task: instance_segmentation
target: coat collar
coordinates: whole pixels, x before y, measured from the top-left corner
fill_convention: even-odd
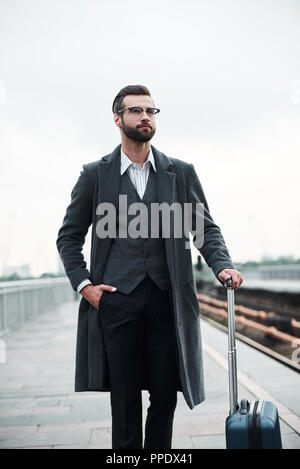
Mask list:
[[[99,186],[99,202],[111,202],[117,209],[118,205],[120,182],[121,144],[115,148],[113,152],[103,157],[99,162],[98,170]],[[156,169],[158,202],[161,203],[165,202],[170,205],[174,202],[175,194],[175,179],[176,181],[175,167],[173,163],[168,157],[151,145],[152,152],[155,160]]]
[[[126,154],[123,151],[121,146],[121,169],[120,171],[121,177],[125,171],[132,165],[134,165],[134,164]],[[156,167],[154,158],[151,147],[150,146],[150,150],[147,159],[144,164],[145,165],[151,164],[154,171],[156,172]]]

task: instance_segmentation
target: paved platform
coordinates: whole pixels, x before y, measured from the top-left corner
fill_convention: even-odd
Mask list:
[[[25,324],[20,330],[10,332],[1,338],[6,344],[6,363],[0,363],[0,448],[51,448],[55,449],[76,448],[88,449],[97,448],[111,449],[111,429],[109,393],[74,393],[74,359],[78,302],[69,302],[61,305],[54,311],[50,311]],[[203,340],[206,398],[205,402],[190,410],[183,399],[182,394],[178,392],[178,404],[175,415],[173,438],[173,448],[188,449],[225,448],[224,424],[228,411],[227,335],[202,319],[201,323]],[[300,448],[300,375],[243,343],[237,341],[239,374],[239,397],[251,399],[262,398],[272,400],[279,407],[284,448]],[[148,404],[148,393],[143,391],[144,415]]]

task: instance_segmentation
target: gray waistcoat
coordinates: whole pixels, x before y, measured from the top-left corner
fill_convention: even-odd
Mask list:
[[[151,203],[157,202],[156,181],[155,171],[151,167],[144,196],[140,198],[126,171],[121,177],[120,188],[119,194],[127,195],[127,210],[134,203],[142,203],[147,207],[148,215],[148,237],[141,237],[134,238],[128,235],[125,237],[119,237],[119,227],[122,226],[122,231],[130,226],[131,219],[136,227],[136,231],[141,232],[142,228],[145,224],[137,224],[137,219],[141,220],[140,211],[134,212],[134,215],[127,215],[127,224],[125,219],[119,219],[119,206],[117,209],[116,237],[112,241],[103,276],[103,283],[116,286],[119,291],[128,295],[148,274],[161,290],[166,290],[168,286],[168,274],[165,253],[164,240],[162,237],[161,222],[159,223],[158,232],[158,237],[151,239]]]

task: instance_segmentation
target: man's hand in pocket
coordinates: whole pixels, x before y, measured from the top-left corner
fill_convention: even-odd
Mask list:
[[[97,285],[93,285],[89,284],[84,287],[80,292],[82,295],[94,308],[98,309],[98,306],[99,302],[104,290],[106,290],[110,292],[114,292],[118,289],[117,288],[113,286],[104,284]]]

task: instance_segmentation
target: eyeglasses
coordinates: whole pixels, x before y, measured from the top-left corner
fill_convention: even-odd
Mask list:
[[[128,110],[130,114],[135,115],[133,116],[140,117],[143,113],[144,109],[140,107],[128,107],[118,111],[118,114]],[[146,108],[145,110],[147,115],[150,117],[157,116],[160,111],[160,109],[154,108]]]

